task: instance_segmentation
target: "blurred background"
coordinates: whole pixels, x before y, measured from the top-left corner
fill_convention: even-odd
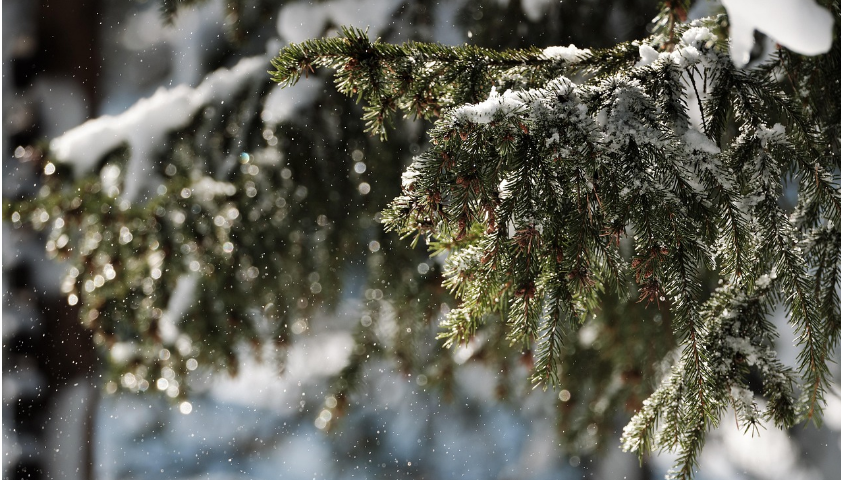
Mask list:
[[[562,447],[566,432],[553,421],[561,392],[530,390],[523,365],[511,364],[509,394],[499,394],[498,372],[478,360],[476,351],[441,351],[432,334],[426,333],[428,371],[407,367],[400,355],[376,357],[365,363],[348,407],[334,394],[336,377],[346,375],[360,324],[377,327],[376,338],[395,338],[397,326],[382,312],[401,308],[398,302],[388,303],[394,284],[417,282],[438,315],[447,308],[436,264],[420,249],[406,254],[412,279],[386,269],[368,268],[392,240],[381,236],[373,218],[398,191],[400,171],[423,146],[428,122],[399,121],[386,144],[361,133],[361,110],[336,94],[326,74],[281,92],[268,84],[268,74],[256,84],[261,98],[254,108],[265,144],[291,159],[307,155],[329,166],[338,165],[364,215],[349,212],[357,246],[338,261],[349,264],[338,291],[289,327],[296,338],[281,367],[241,348],[235,372],[189,365],[189,396],[158,381],[154,387],[107,376],[107,353],[93,333],[81,325],[78,306],[68,304],[61,286],[69,266],[49,259],[44,247],[50,234],[3,224],[3,479],[305,479],[444,478],[493,479],[662,478],[673,460],[666,454],[642,462],[619,450],[618,436],[629,416],[618,410],[590,432],[595,440],[572,451]],[[161,88],[198,87],[209,73],[236,65],[242,58],[264,56],[267,72],[270,58],[284,44],[337,33],[339,25],[354,25],[391,42],[413,40],[503,48],[576,44],[581,47],[604,47],[643,37],[658,8],[654,0],[462,0],[200,1],[183,7],[168,21],[166,15],[179,1],[3,0],[3,197],[19,200],[43,194],[40,156],[49,141],[92,118],[120,114]],[[841,473],[841,402],[837,387],[827,399],[824,428],[800,427],[787,431],[763,430],[758,438],[743,435],[730,417],[711,435],[702,457],[699,479],[833,479]],[[313,173],[295,189],[302,219],[336,207],[315,192],[323,179]],[[789,328],[779,342],[786,362],[795,364]],[[696,2],[695,15],[720,9],[714,2]],[[307,275],[307,290],[320,293],[319,276]],[[382,290],[367,288],[375,275],[382,276]],[[376,302],[378,316],[368,316],[366,302]],[[327,134],[313,127],[333,128],[342,134]],[[445,364],[428,359],[447,356]],[[307,141],[306,153],[295,150]]]

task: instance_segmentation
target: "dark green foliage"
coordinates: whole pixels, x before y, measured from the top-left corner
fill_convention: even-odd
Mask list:
[[[48,253],[73,265],[62,289],[80,309],[80,320],[95,333],[95,341],[113,353],[107,379],[132,391],[154,389],[155,378],[167,378],[173,395],[186,396],[189,359],[203,371],[225,371],[236,376],[243,353],[252,354],[283,369],[285,349],[314,326],[319,312],[330,311],[353,297],[346,298],[353,283],[364,303],[357,316],[374,320],[344,327],[355,331],[359,343],[349,366],[335,384],[340,396],[359,384],[353,377],[366,359],[390,358],[410,373],[436,368],[436,360],[417,345],[435,346],[428,337],[438,305],[446,298],[434,263],[422,275],[416,268],[425,258],[424,252],[392,246],[396,239],[384,234],[375,221],[377,214],[399,190],[400,156],[415,139],[408,135],[398,150],[386,150],[380,142],[366,137],[355,122],[344,127],[349,136],[323,135],[313,139],[308,131],[331,131],[340,111],[354,106],[334,93],[321,99],[324,108],[299,114],[298,122],[260,130],[248,128],[260,114],[255,100],[265,91],[267,77],[254,93],[250,82],[244,83],[237,101],[204,109],[190,125],[161,141],[161,153],[154,163],[161,185],[148,201],[128,204],[98,176],[73,180],[68,169],[44,156],[38,160],[47,173],[41,199],[4,204],[4,215],[18,228],[25,224],[49,229]],[[384,346],[375,331],[381,315],[398,317],[397,337]],[[126,149],[122,148],[104,157],[104,169],[118,172],[120,186],[126,170]],[[378,180],[354,169],[357,161],[395,181],[360,191],[360,184]],[[347,151],[343,164],[325,160],[324,151]],[[395,303],[396,309],[383,300],[383,289]],[[187,302],[180,311],[173,305]]]
[[[619,290],[619,305],[634,299],[668,312],[671,330],[655,329],[642,342],[676,347],[671,371],[625,430],[625,448],[644,454],[652,448],[678,449],[677,478],[691,477],[707,431],[717,425],[727,405],[733,405],[742,428],[754,430],[763,418],[785,428],[804,418],[819,421],[832,349],[838,342],[838,255],[839,195],[835,156],[823,122],[807,107],[810,97],[787,91],[778,74],[790,61],[809,62],[784,50],[756,69],[736,69],[730,62],[720,29],[722,18],[687,25],[663,16],[656,36],[643,43],[671,53],[648,65],[636,65],[638,45],[624,44],[608,50],[567,55],[562,62],[537,49],[495,52],[470,47],[370,42],[364,32],[345,28],[342,37],[312,41],[283,49],[275,61],[274,80],[290,86],[316,66],[336,67],[338,90],[365,103],[369,131],[384,134],[387,114],[398,109],[427,118],[440,116],[430,133],[432,146],[416,158],[403,177],[403,191],[382,215],[386,228],[430,242],[437,253],[447,252],[444,283],[461,302],[443,321],[441,336],[449,346],[473,343],[489,328],[502,329],[511,346],[533,354],[532,380],[538,385],[551,386],[580,384],[563,382],[565,360],[581,325],[598,330],[606,325],[606,300]],[[772,345],[776,334],[768,316],[776,304],[784,305],[799,343],[800,400],[796,400],[795,373],[776,359]],[[779,204],[785,188],[798,188],[798,208],[792,217]],[[708,299],[701,284],[712,271],[724,285]],[[763,390],[752,392],[746,382],[751,371],[763,378]],[[695,120],[689,119],[688,99],[701,104]],[[753,395],[763,395],[769,403],[761,412]],[[642,317],[626,316],[619,323],[637,325]]]
[[[429,119],[438,115],[442,108],[479,101],[487,96],[491,80],[505,73],[513,73],[530,65],[550,65],[554,62],[541,58],[538,49],[500,52],[473,46],[457,47],[412,42],[399,46],[369,40],[364,31],[343,27],[344,36],[290,45],[272,63],[275,69],[272,75],[274,80],[283,85],[295,85],[302,75],[306,76],[314,72],[313,68],[325,66],[338,69],[335,82],[339,91],[366,103],[366,127],[370,132],[385,136],[385,126],[393,112],[398,109],[417,118]]]

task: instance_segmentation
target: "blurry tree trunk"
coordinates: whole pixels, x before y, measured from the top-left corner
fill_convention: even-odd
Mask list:
[[[20,328],[4,346],[4,355],[9,369],[34,378],[35,390],[25,392],[16,401],[13,418],[3,418],[13,422],[19,438],[33,439],[37,445],[34,450],[27,450],[10,470],[18,478],[93,479],[94,418],[98,397],[96,374],[98,364],[91,333],[79,323],[77,308],[70,308],[57,289],[59,269],[49,266],[43,251],[26,244],[35,238],[25,233],[16,246],[9,240],[3,249],[27,247],[7,273],[10,279],[4,296],[10,311],[18,313],[34,329]],[[33,46],[22,50],[10,58],[15,90],[45,104],[48,108],[27,117],[30,121],[8,139],[6,156],[18,145],[32,144],[56,126],[53,118],[45,116],[44,112],[61,105],[46,105],[45,84],[47,92],[56,85],[67,84],[80,93],[88,116],[95,113],[100,99],[97,90],[100,72],[101,58],[99,37],[101,4],[100,0],[41,0],[31,7],[18,9],[29,17],[16,19],[35,27],[21,40]],[[33,190],[20,190],[18,194],[31,194]]]
[[[47,478],[93,480],[94,417],[98,396],[95,374],[97,362],[91,333],[80,325],[76,309],[68,308],[63,298],[56,298],[43,307],[46,336],[43,343],[39,361],[47,375],[51,400],[48,405],[48,416],[45,420],[47,454],[44,459]],[[53,75],[77,81],[85,95],[88,114],[95,113],[99,100],[97,90],[101,61],[99,41],[101,2],[97,0],[71,0],[45,1],[40,2],[38,25],[38,46],[45,63],[49,62]]]
[[[72,78],[80,84],[85,93],[89,113],[95,113],[100,99],[97,89],[101,65],[101,60],[99,36],[101,7],[100,0],[41,0],[38,15],[38,47],[40,62],[44,70],[65,78]]]

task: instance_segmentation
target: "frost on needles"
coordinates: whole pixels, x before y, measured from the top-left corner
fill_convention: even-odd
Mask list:
[[[319,66],[335,68],[338,89],[362,102],[369,131],[385,136],[387,122],[394,112],[435,120],[429,149],[416,157],[403,176],[402,192],[382,214],[386,228],[427,242],[437,254],[446,252],[445,284],[461,302],[445,317],[440,335],[450,346],[476,341],[490,325],[502,328],[509,343],[533,355],[532,379],[535,386],[577,388],[560,366],[575,332],[607,315],[606,299],[618,297],[620,304],[643,303],[669,317],[671,328],[648,329],[646,336],[625,338],[628,347],[676,343],[671,364],[654,393],[643,402],[623,433],[623,447],[642,455],[655,448],[679,452],[673,475],[691,478],[707,433],[731,406],[741,428],[753,431],[764,420],[784,428],[803,420],[818,422],[828,381],[828,367],[841,333],[841,196],[838,172],[838,108],[829,83],[838,78],[839,48],[817,58],[801,57],[783,48],[749,70],[735,67],[728,54],[724,16],[683,24],[662,21],[655,37],[605,50],[565,48],[494,51],[471,46],[452,47],[415,43],[393,45],[370,41],[364,31],[344,29],[341,36],[286,46],[273,62],[276,82],[290,86]],[[800,352],[795,370],[776,359],[771,312],[780,305],[785,309]],[[721,285],[711,296],[704,293],[703,280],[717,275]],[[797,191],[793,212],[780,206],[785,191]],[[632,326],[641,318],[624,314],[619,323]],[[748,383],[748,375],[758,375],[762,385]]]

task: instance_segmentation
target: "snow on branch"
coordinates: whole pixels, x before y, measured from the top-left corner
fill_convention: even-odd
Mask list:
[[[721,0],[727,11],[730,24],[730,50],[733,61],[737,66],[743,66],[748,62],[754,43],[753,31],[757,30],[767,35],[779,43],[795,52],[806,55],[819,55],[829,51],[833,40],[833,17],[827,9],[818,5],[815,0]]]
[[[230,69],[221,69],[211,74],[194,89],[184,84],[170,89],[160,88],[150,97],[140,100],[123,113],[115,116],[107,115],[88,121],[51,141],[50,148],[57,161],[71,164],[75,175],[79,177],[90,173],[99,163],[103,156],[123,144],[127,144],[131,151],[128,162],[123,199],[135,201],[148,180],[152,167],[149,163],[153,154],[163,146],[162,141],[167,133],[187,126],[201,108],[211,103],[224,103],[248,85],[250,81],[265,74],[266,57],[262,55],[243,59]]]

